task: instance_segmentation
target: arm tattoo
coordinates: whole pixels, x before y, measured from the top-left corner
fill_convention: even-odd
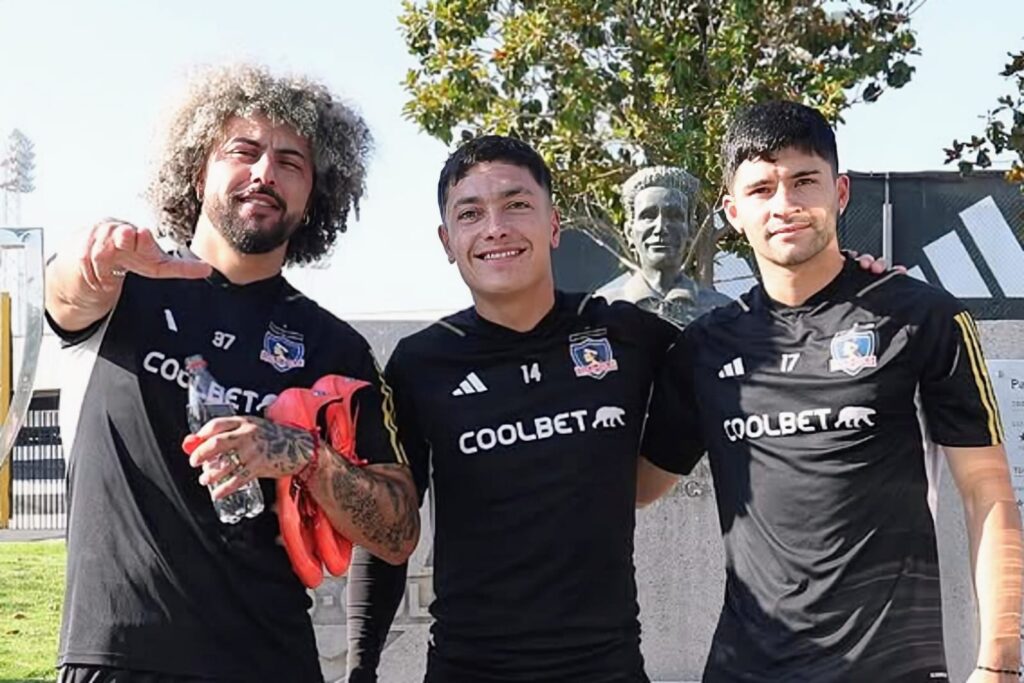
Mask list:
[[[283,473],[293,472],[309,461],[314,444],[312,436],[307,432],[266,421],[256,437],[256,447],[260,453],[266,456],[276,471]]]
[[[338,507],[349,515],[353,524],[363,532],[370,543],[382,546],[394,553],[400,553],[404,544],[416,538],[419,519],[415,496],[410,496],[399,481],[353,466],[334,457],[334,462],[341,465],[332,472],[329,485],[329,491]],[[387,469],[405,470],[403,465],[377,465],[378,469]]]

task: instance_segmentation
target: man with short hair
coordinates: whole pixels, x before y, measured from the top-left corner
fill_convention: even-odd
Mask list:
[[[412,479],[394,428],[389,390],[381,380],[367,343],[355,331],[294,289],[280,274],[285,263],[307,263],[325,256],[362,193],[369,134],[362,120],[321,85],[302,78],[276,77],[252,66],[213,70],[195,82],[171,125],[166,150],[151,192],[164,232],[181,245],[173,255],[162,252],[151,231],[111,218],[98,223],[56,256],[47,269],[46,314],[74,363],[62,391],[62,429],[69,479],[68,567],[59,660],[62,683],[215,681],[322,682],[306,592],[278,543],[274,480],[288,475],[303,481],[336,530],[388,562],[403,563],[418,539],[418,516]],[[258,415],[286,387],[307,387],[329,372],[366,380],[373,386],[358,393],[357,454],[370,464],[357,468],[309,432],[264,421]],[[181,450],[187,427],[185,357],[203,354],[216,381],[210,399],[231,404],[238,416],[212,419],[197,434],[203,441],[189,458]],[[206,487],[219,499],[258,479],[267,507],[261,515],[230,525],[219,522]]]
[[[726,218],[746,237],[757,259],[762,283],[732,304],[715,310],[689,325],[669,355],[654,393],[642,452],[665,477],[639,496],[651,500],[708,451],[726,549],[727,576],[725,600],[704,674],[704,681],[932,681],[946,678],[937,550],[916,400],[920,401],[929,437],[942,446],[964,502],[981,624],[980,645],[973,682],[1016,680],[1020,659],[1021,534],[994,394],[988,378],[975,324],[962,304],[945,292],[896,272],[878,279],[859,271],[839,250],[836,223],[850,196],[848,177],[839,175],[834,133],[820,113],[799,103],[771,102],[744,109],[731,121],[723,146]]]
[[[550,254],[560,239],[559,216],[551,201],[551,176],[541,157],[523,141],[488,135],[464,144],[447,160],[438,183],[438,202],[443,222],[437,231],[445,252],[472,292],[474,306],[441,320],[397,344],[385,374],[394,389],[401,436],[421,495],[430,487],[434,510],[434,618],[425,679],[432,683],[488,683],[501,681],[645,683],[632,555],[635,520],[637,454],[650,388],[660,361],[677,328],[629,304],[555,291]],[[349,578],[350,682],[376,680],[376,665],[404,586],[405,572],[357,552]]]
[[[696,212],[699,181],[683,169],[664,166],[653,166],[640,169],[622,184],[620,192],[626,216],[623,233],[637,260],[638,268],[635,273],[624,275],[599,289],[596,294],[610,301],[623,300],[632,302],[641,308],[684,325],[714,307],[729,303],[731,299],[708,287],[702,287],[687,276],[682,268],[696,237]]]

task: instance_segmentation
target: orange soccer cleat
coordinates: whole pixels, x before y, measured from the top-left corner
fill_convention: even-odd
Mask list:
[[[313,589],[323,581],[323,568],[336,577],[347,572],[351,559],[352,543],[334,529],[323,510],[316,502],[298,476],[278,478],[277,485],[278,516],[284,545],[294,570],[304,585]],[[366,463],[355,454],[355,439],[357,412],[353,408],[352,396],[370,383],[365,381],[334,375],[321,377],[310,389],[291,388],[284,391],[266,410],[267,420],[317,433],[336,452],[354,464],[362,466]]]

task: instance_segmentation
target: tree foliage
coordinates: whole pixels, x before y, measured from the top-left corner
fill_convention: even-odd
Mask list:
[[[741,105],[773,98],[795,99],[816,106],[834,123],[856,101],[874,102],[886,89],[903,87],[915,72],[907,58],[918,52],[909,19],[922,0],[424,0],[405,0],[400,22],[407,46],[420,64],[407,73],[405,115],[448,144],[483,133],[514,135],[536,146],[552,168],[564,225],[584,229],[622,254],[627,253],[618,228],[623,219],[617,186],[641,165],[658,164],[682,166],[701,179],[704,207],[716,202],[722,181],[717,156],[729,113]]]
[[[961,172],[967,173],[975,168],[989,168],[993,162],[993,155],[1016,154],[1006,175],[1007,180],[1018,185],[1024,193],[1024,50],[1014,53],[1008,53],[1009,61],[999,74],[1008,80],[1015,91],[998,98],[996,107],[987,113],[985,128],[981,135],[972,135],[969,141],[954,140],[950,148],[944,150],[947,156],[946,164],[957,161]]]

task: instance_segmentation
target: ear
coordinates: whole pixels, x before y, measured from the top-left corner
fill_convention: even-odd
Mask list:
[[[842,215],[846,208],[850,200],[850,184],[849,177],[845,175],[841,175],[837,178],[836,185],[838,199],[839,211],[839,215]]]
[[[743,234],[743,227],[739,221],[738,212],[735,200],[733,196],[729,194],[724,194],[722,201],[723,212],[728,221],[737,232]]]
[[[455,263],[455,257],[453,252],[450,247],[449,234],[446,227],[443,223],[438,226],[437,231],[438,237],[441,242],[448,259],[448,263]]]
[[[551,241],[550,243],[552,248],[557,248],[559,244],[561,231],[560,224],[560,216],[558,210],[552,207],[551,212]]]

